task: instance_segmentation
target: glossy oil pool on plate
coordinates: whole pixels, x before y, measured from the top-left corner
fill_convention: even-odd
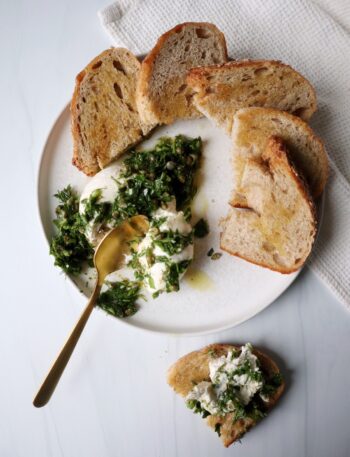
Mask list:
[[[146,141],[141,142],[140,148],[152,147],[159,137],[182,134],[192,137],[201,136],[203,143],[203,157],[199,179],[199,187],[193,205],[192,212],[196,218],[203,217],[209,222],[210,234],[202,239],[195,239],[195,258],[192,265],[181,282],[181,290],[176,293],[162,294],[156,299],[151,299],[141,305],[140,309],[134,316],[120,321],[147,330],[172,334],[201,334],[222,330],[246,321],[272,303],[296,278],[297,274],[284,275],[261,268],[225,253],[217,260],[211,260],[206,254],[212,247],[215,252],[219,251],[220,219],[225,216],[229,208],[228,202],[233,183],[233,175],[230,160],[231,143],[229,138],[206,119],[179,121],[170,126],[158,127]],[[68,106],[58,118],[51,131],[43,151],[38,180],[38,198],[40,215],[46,237],[49,241],[54,233],[53,219],[57,202],[53,195],[60,189],[70,184],[80,193],[91,178],[86,177],[71,164],[72,154],[72,143],[70,131],[70,116]],[[89,296],[91,285],[85,276],[71,282],[77,293]],[[112,326],[115,318],[110,318]]]

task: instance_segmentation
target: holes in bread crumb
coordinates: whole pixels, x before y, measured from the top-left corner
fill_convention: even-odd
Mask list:
[[[297,265],[301,260],[301,258],[297,258],[297,260],[296,258],[294,264]]]
[[[188,52],[190,48],[190,45],[188,44],[187,43],[184,49],[185,52]]]
[[[122,91],[120,87],[117,83],[114,83],[113,87],[116,94],[120,99],[123,99],[123,96]]]
[[[282,121],[280,119],[276,118],[271,118],[271,121],[277,124],[282,125]]]
[[[260,67],[262,68],[258,68],[254,70],[254,74],[257,76],[259,76],[269,71],[267,67]]]
[[[292,114],[299,117],[303,117],[306,113],[307,112],[307,108],[303,107],[299,108],[293,111]]]
[[[262,246],[264,250],[268,252],[272,252],[274,249],[274,247],[272,243],[267,242],[263,242]]]
[[[201,59],[205,59],[206,57],[206,51],[204,50],[201,54]]]
[[[189,94],[185,96],[188,107],[189,106],[191,105],[193,96],[195,94]]]
[[[183,93],[187,87],[187,84],[182,84],[178,89],[176,93],[174,94],[177,95]]]
[[[219,64],[220,63],[219,59],[215,56],[211,55],[212,59],[214,64]]]
[[[99,61],[95,63],[92,67],[93,71],[94,70],[98,68],[102,65],[102,61]]]
[[[214,94],[216,93],[216,88],[214,87],[207,87],[205,91],[206,96],[207,95]]]
[[[117,60],[113,60],[113,65],[116,70],[122,72],[125,76],[126,74],[126,72],[124,68],[121,63]]]
[[[210,37],[210,35],[211,35],[209,31],[202,28],[196,28],[195,31],[198,38],[206,39]]]
[[[242,82],[250,80],[252,77],[250,75],[244,74],[242,78],[241,79]]]
[[[83,97],[82,98],[83,103],[86,103],[86,99],[87,98]]]
[[[96,112],[99,112],[99,108],[97,103],[95,100],[94,105]]]
[[[256,89],[258,90],[255,90],[249,95],[254,96],[255,96],[259,94],[260,94],[260,90]]]
[[[125,102],[125,103],[127,107],[130,112],[134,113],[134,110],[131,105],[127,102]]]

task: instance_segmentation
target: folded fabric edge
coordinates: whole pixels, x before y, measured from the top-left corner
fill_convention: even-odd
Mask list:
[[[134,4],[134,0],[118,0],[118,2],[115,2],[106,7],[99,10],[97,14],[102,25],[107,25],[119,19],[126,14],[127,10]]]

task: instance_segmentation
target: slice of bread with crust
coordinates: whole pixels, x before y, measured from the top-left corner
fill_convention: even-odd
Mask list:
[[[223,250],[256,264],[281,273],[290,273],[299,269],[305,262],[311,251],[316,236],[317,226],[317,219],[315,205],[308,191],[306,183],[296,170],[288,157],[287,149],[279,138],[271,137],[265,151],[260,159],[247,159],[242,175],[242,189],[245,200],[244,209],[232,208],[224,222],[220,245]]]
[[[291,67],[278,61],[258,60],[245,61],[233,61],[220,65],[195,68],[190,70],[187,77],[187,83],[196,93],[193,98],[194,104],[199,111],[213,121],[230,135],[232,128],[233,116],[238,109],[252,106],[273,108],[289,112],[307,121],[317,109],[317,104],[315,91],[311,84],[300,74]]]
[[[237,349],[241,348],[237,345],[221,344],[214,344],[197,351],[192,352],[179,359],[168,371],[167,381],[174,390],[183,397],[186,397],[193,387],[193,385],[203,381],[209,381],[209,363],[213,353],[218,357],[222,355],[226,355],[231,348]],[[250,428],[256,424],[256,420],[249,418],[234,420],[232,412],[223,416],[210,415],[205,419],[207,423],[215,432],[220,425],[220,437],[225,447],[229,446],[234,442],[242,437]],[[263,373],[269,381],[274,376],[280,374],[280,370],[274,361],[268,356],[259,350],[254,348],[253,352],[258,358]],[[270,396],[266,406],[267,411],[276,404],[283,392],[285,385],[283,381]]]
[[[73,139],[73,164],[87,175],[93,175],[123,153],[127,149],[142,139],[143,135],[147,134],[153,126],[142,122],[138,113],[135,100],[136,82],[140,69],[140,64],[136,57],[127,49],[119,48],[112,48],[103,52],[90,62],[85,69],[77,75],[75,88],[71,103],[71,127]]]
[[[170,124],[177,118],[192,118],[201,116],[192,103],[193,92],[186,82],[186,76],[189,69],[198,66],[222,63],[227,61],[227,49],[224,35],[214,24],[190,22],[178,25],[161,36],[152,50],[143,61],[137,87],[137,104],[141,118],[146,123],[153,123]]]
[[[234,116],[234,121],[232,131],[234,179],[235,183],[233,196],[231,202],[232,206],[242,206],[241,183],[246,160],[250,158],[260,158],[265,150],[270,137],[275,135],[281,138],[286,145],[294,164],[303,174],[310,188],[312,195],[316,198],[321,195],[326,183],[328,175],[328,158],[322,141],[305,122],[298,117],[283,111],[267,108],[253,107],[239,110]]]

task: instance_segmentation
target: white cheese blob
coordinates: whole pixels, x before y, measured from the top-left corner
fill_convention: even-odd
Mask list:
[[[195,386],[187,396],[186,400],[195,400],[200,402],[202,407],[206,409],[209,413],[214,415],[220,413],[217,402],[217,396],[214,390],[212,383],[206,381],[202,381]]]
[[[219,395],[227,389],[228,379],[232,377],[232,373],[244,365],[244,363],[248,362],[251,371],[256,372],[260,371],[257,362],[257,358],[251,351],[251,346],[248,344],[241,348],[241,352],[238,357],[234,357],[233,351],[229,351],[227,355],[211,360],[209,364],[210,376],[213,383],[217,386],[216,390]],[[239,388],[238,393],[238,397],[244,405],[247,405],[256,392],[262,387],[262,382],[253,380],[247,375],[247,374],[233,375],[233,384]]]
[[[252,379],[250,373],[261,373],[258,363],[258,359],[252,352],[252,347],[249,343],[242,347],[239,355],[235,356],[234,350],[230,350],[227,354],[210,360],[209,365],[209,375],[211,382],[203,382],[194,387],[186,397],[186,401],[195,399],[200,402],[202,407],[212,414],[223,414],[235,411],[235,406],[233,402],[229,401],[223,406],[219,406],[219,400],[221,395],[228,389],[234,389],[237,398],[242,405],[248,405],[255,394],[262,388],[263,384],[261,380]],[[243,368],[248,368],[249,373],[234,374],[234,372]]]
[[[188,260],[192,260],[193,256],[193,242],[187,246],[180,252],[170,255],[158,246],[153,244],[156,233],[175,232],[185,235],[189,235],[192,231],[192,226],[185,220],[184,213],[176,210],[176,202],[174,198],[166,207],[157,209],[152,215],[152,219],[156,221],[164,218],[164,222],[156,229],[151,227],[137,249],[138,254],[152,247],[152,256],[165,257],[172,263],[177,263]],[[80,199],[79,210],[80,214],[84,214],[86,202],[95,190],[101,190],[100,203],[106,202],[113,203],[118,193],[118,186],[116,182],[121,169],[121,164],[113,164],[99,172],[90,180],[84,189]],[[152,293],[161,292],[166,290],[166,281],[169,270],[166,262],[151,262],[150,256],[142,255],[139,258],[140,263],[148,277],[144,282],[145,288]],[[112,228],[111,224],[107,222],[97,222],[95,217],[86,225],[85,234],[92,247],[96,247],[108,230]],[[179,276],[179,280],[183,276],[185,272],[182,272]],[[130,260],[131,256],[127,256],[126,261]]]
[[[101,197],[99,202],[108,202],[113,203],[118,191],[117,185],[114,178],[119,174],[121,168],[120,164],[113,164],[94,175],[85,187],[80,198],[79,210],[80,214],[84,214],[85,206],[84,201],[88,200],[92,193],[97,190],[101,190]],[[113,228],[107,224],[97,223],[93,218],[87,225],[85,234],[89,242],[90,242],[95,248],[105,233],[102,229],[103,224],[107,230]]]
[[[151,227],[144,238],[139,245],[137,251],[139,255],[139,261],[146,275],[145,286],[151,293],[162,292],[166,290],[166,281],[169,270],[166,262],[160,261],[153,262],[154,257],[162,257],[166,258],[168,262],[177,263],[187,260],[192,260],[193,256],[193,241],[180,252],[170,255],[159,246],[153,244],[156,238],[158,233],[165,233],[170,231],[174,232],[178,232],[183,235],[188,235],[192,232],[192,227],[186,220],[182,211],[176,211],[176,206],[174,199],[165,209],[161,208],[157,209],[152,215],[152,219],[156,221],[164,218],[164,222],[157,228]],[[180,274],[179,279],[184,275],[185,271]]]

